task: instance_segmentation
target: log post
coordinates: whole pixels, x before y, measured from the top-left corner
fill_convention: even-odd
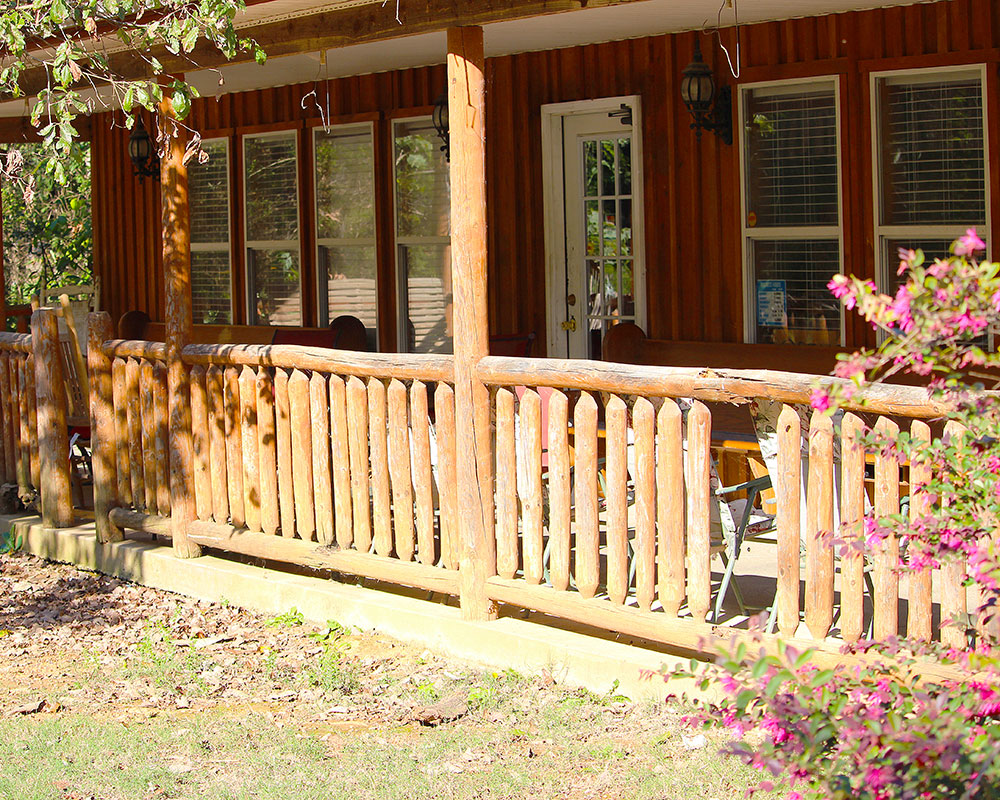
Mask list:
[[[178,125],[170,95],[165,93],[159,108],[159,122],[166,139],[166,152],[161,160],[161,189],[167,361],[170,501],[172,541],[175,555],[184,559],[201,555],[201,547],[188,540],[187,527],[194,517],[192,420],[189,387],[189,376],[181,357],[182,348],[190,342],[192,329],[190,234],[187,167],[184,161],[185,139]]]
[[[110,509],[118,505],[117,455],[119,448],[127,447],[127,441],[117,439],[112,377],[112,361],[103,350],[102,344],[113,337],[111,318],[106,312],[98,312],[90,315],[88,323],[88,365],[90,372],[90,415],[91,419],[95,522],[98,539],[102,542],[119,541],[123,539],[123,532],[112,523],[109,515]]]
[[[37,487],[41,496],[42,519],[45,526],[59,528],[72,526],[74,519],[70,475],[69,442],[67,424],[67,402],[58,332],[58,324],[55,311],[50,309],[40,309],[33,312],[31,318],[35,387],[38,421],[37,430],[40,467],[40,481]]]
[[[495,544],[493,540],[493,498],[488,389],[474,376],[478,360],[488,355],[488,333],[485,174],[484,73],[483,29],[478,26],[448,28],[448,85],[451,168],[452,281],[453,285],[456,417],[456,446],[459,507],[458,519],[460,550],[460,597],[463,617],[470,620],[486,620],[496,617],[496,606],[487,596],[486,579],[496,573]]]

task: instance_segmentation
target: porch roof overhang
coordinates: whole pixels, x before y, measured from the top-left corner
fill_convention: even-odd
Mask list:
[[[229,62],[217,51],[201,44],[190,56],[155,53],[168,72],[184,73],[205,97],[316,80],[443,63],[447,28],[465,25],[483,26],[486,57],[559,48],[684,31],[845,12],[915,4],[872,0],[759,0],[741,5],[737,0],[723,0],[720,8],[700,0],[510,0],[504,4],[475,0],[457,5],[451,0],[431,0],[411,8],[406,0],[384,4],[378,0],[251,0],[236,21],[241,32],[258,40],[270,57],[262,66],[246,59]],[[31,127],[26,120],[5,120],[26,117],[25,99],[0,103],[0,141],[31,139]],[[147,62],[124,50],[110,52],[112,64],[126,78],[146,74]],[[47,83],[44,69],[26,75],[22,85],[29,98]],[[99,91],[89,90],[98,111],[113,108],[113,99]]]

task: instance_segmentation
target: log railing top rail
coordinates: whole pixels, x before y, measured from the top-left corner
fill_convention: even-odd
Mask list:
[[[193,344],[185,347],[182,352],[183,361],[192,365],[261,366],[308,370],[366,377],[454,382],[454,358],[449,355],[427,354],[371,353],[294,345],[219,345]]]
[[[109,340],[103,344],[104,353],[110,358],[134,358],[166,362],[166,345],[161,342],[151,342],[139,340]]]
[[[32,339],[30,334],[23,334],[8,332],[0,332],[0,350],[7,351],[15,351],[29,353],[32,351]]]
[[[691,397],[705,401],[745,404],[758,397],[766,397],[789,403],[808,403],[815,387],[851,383],[843,379],[770,370],[739,370],[637,365],[564,359],[542,359],[490,356],[479,361],[476,378],[489,385],[529,385],[665,397]],[[879,384],[870,386],[843,405],[844,409],[919,418],[939,417],[948,411],[943,405],[929,400],[927,390],[921,387]]]

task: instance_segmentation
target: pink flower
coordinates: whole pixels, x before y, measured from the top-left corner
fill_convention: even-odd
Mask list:
[[[810,403],[812,408],[817,411],[823,412],[830,408],[830,398],[827,392],[822,389],[814,389],[811,394]]]
[[[1000,474],[1000,457],[993,455],[987,459],[986,467],[989,471],[995,474]]]
[[[909,331],[913,326],[913,319],[910,312],[910,303],[911,299],[907,287],[904,285],[899,288],[890,307],[904,332]]]
[[[847,309],[852,310],[856,304],[856,295],[850,284],[850,279],[843,275],[835,275],[827,284],[828,288],[836,299],[842,299]]]
[[[883,766],[869,768],[866,774],[866,782],[868,786],[874,789],[879,789],[887,785],[892,777],[892,772],[888,767]]]
[[[970,331],[974,334],[978,335],[989,323],[985,318],[971,315],[967,310],[954,318],[952,322],[956,324],[959,333]]]
[[[898,269],[897,270],[897,275],[902,275],[912,264],[916,259],[916,252],[911,249],[899,248],[898,252],[898,256],[900,260]]]
[[[964,236],[958,239],[954,246],[954,253],[958,256],[970,256],[979,251],[986,250],[986,245],[978,236],[974,228],[968,228]]]

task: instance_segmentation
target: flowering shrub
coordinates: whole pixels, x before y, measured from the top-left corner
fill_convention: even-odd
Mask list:
[[[842,359],[834,373],[845,380],[812,393],[813,408],[829,411],[867,385],[906,371],[925,377],[931,395],[951,423],[926,443],[912,440],[905,432],[889,442],[868,431],[867,443],[912,464],[928,465],[931,478],[917,487],[928,499],[927,511],[911,520],[901,515],[866,519],[862,536],[870,546],[891,531],[901,539],[899,570],[918,570],[958,563],[983,600],[973,611],[977,626],[964,619],[944,622],[971,628],[966,648],[900,640],[847,646],[840,660],[779,644],[778,654],[756,653],[742,645],[708,665],[695,664],[665,677],[698,678],[701,690],[722,689],[722,701],[697,701],[691,724],[724,724],[737,736],[728,750],[763,771],[759,789],[783,791],[786,800],[924,800],[1000,798],[1000,654],[993,611],[1000,595],[1000,564],[996,544],[1000,532],[1000,396],[984,389],[997,381],[987,370],[1000,365],[1000,358],[984,348],[984,334],[1000,321],[1000,264],[977,260],[985,246],[973,229],[953,244],[951,257],[927,264],[921,251],[900,251],[899,275],[906,279],[893,295],[881,293],[871,281],[838,275],[828,284],[835,295],[887,335],[881,347]]]

